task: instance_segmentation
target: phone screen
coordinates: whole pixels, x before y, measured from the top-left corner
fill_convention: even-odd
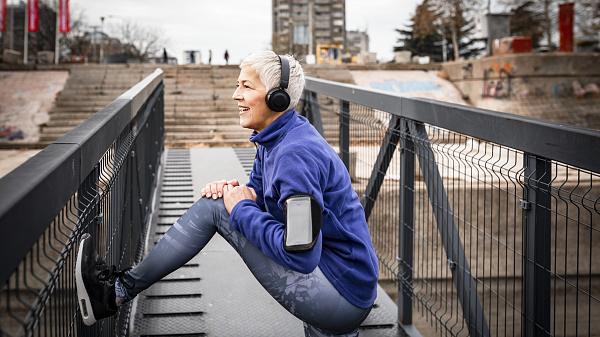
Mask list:
[[[306,245],[312,243],[312,228],[311,205],[310,197],[299,197],[287,200],[287,213],[286,236],[286,246]]]

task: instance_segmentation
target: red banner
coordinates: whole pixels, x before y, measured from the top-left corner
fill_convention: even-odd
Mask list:
[[[562,52],[573,52],[574,28],[574,3],[564,3],[559,5],[559,20],[560,42],[560,46],[559,50]]]
[[[39,0],[28,0],[27,7],[28,5],[28,31],[31,32],[39,32]]]
[[[64,33],[68,33],[70,30],[69,6],[69,0],[58,0],[59,6],[59,32]]]
[[[6,30],[7,7],[7,0],[0,0],[0,32],[5,32]]]

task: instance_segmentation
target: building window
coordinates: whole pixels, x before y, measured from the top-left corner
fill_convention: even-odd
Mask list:
[[[294,44],[307,45],[308,43],[308,27],[305,25],[295,25],[294,28],[294,36],[293,40]]]

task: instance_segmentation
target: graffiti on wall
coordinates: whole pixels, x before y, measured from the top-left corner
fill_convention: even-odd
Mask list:
[[[502,64],[494,63],[489,68],[484,70],[484,79],[482,97],[505,98],[509,98],[512,94],[513,65],[507,62]]]
[[[552,96],[557,97],[570,97],[574,96],[577,98],[581,98],[597,94],[600,94],[600,89],[598,85],[594,83],[581,84],[579,81],[576,80],[571,82],[561,82],[553,84],[551,90]]]
[[[383,80],[385,81],[373,82],[369,83],[369,86],[374,89],[404,94],[408,93],[421,92],[428,92],[437,91],[441,89],[440,85],[430,80],[414,80],[410,81],[390,80]]]

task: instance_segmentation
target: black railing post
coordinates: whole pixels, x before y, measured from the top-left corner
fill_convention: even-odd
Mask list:
[[[317,93],[309,90],[304,90],[303,94],[303,98],[304,102],[302,108],[301,115],[307,118],[308,120],[323,137],[325,137],[323,127],[322,118],[318,101],[318,97]]]
[[[406,133],[407,129],[406,120],[403,120],[401,124],[404,135],[400,135],[401,142],[400,163],[401,176],[400,179],[400,216],[401,222],[399,228],[399,250],[398,301],[398,323],[404,325],[412,325],[412,307],[413,285],[413,251],[414,229],[414,180],[415,160],[414,143],[410,135]]]
[[[530,154],[524,153],[524,183],[523,198],[521,205],[523,212],[523,242],[524,246],[523,263],[523,336],[529,337],[550,336],[551,296],[551,203],[550,191],[551,171],[550,160]]]
[[[340,100],[340,109],[339,122],[340,126],[339,139],[339,144],[340,156],[349,173],[350,171],[350,154],[349,150],[350,134],[349,130],[350,122],[350,116],[349,118],[350,111],[349,106],[349,102],[344,100]]]
[[[400,117],[393,116],[390,121],[385,135],[382,141],[377,158],[372,170],[365,192],[362,202],[365,212],[365,217],[368,220],[372,211],[389,165],[392,159],[400,137]]]

